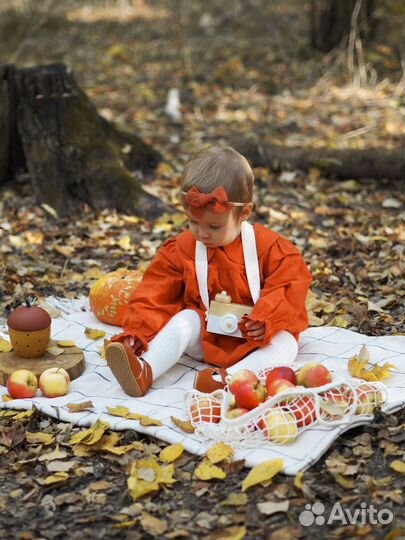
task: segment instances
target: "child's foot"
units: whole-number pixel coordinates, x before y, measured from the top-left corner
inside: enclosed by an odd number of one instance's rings
[[[211,393],[217,390],[225,388],[226,384],[225,380],[226,372],[225,368],[207,368],[197,372],[195,376],[194,383],[194,388],[204,393]],[[215,375],[220,376],[221,381],[215,379],[214,377]]]
[[[109,344],[106,349],[106,359],[109,367],[126,394],[135,397],[140,397],[145,395],[152,383],[152,371],[151,367],[146,361],[139,359],[131,349],[118,342]]]

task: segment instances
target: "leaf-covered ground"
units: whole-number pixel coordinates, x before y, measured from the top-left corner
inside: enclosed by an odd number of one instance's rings
[[[145,138],[161,152],[163,159],[147,189],[178,207],[178,179],[184,164],[195,150],[208,143],[227,140],[229,134],[265,133],[270,141],[291,145],[366,148],[376,146],[399,147],[404,129],[404,94],[398,44],[402,38],[396,2],[382,19],[374,45],[366,48],[364,58],[354,55],[353,69],[347,49],[325,56],[308,49],[306,2],[245,2],[52,2],[39,3],[14,1],[0,4],[0,64],[15,63],[20,66],[62,61],[69,64],[102,115]],[[100,538],[248,538],[257,539],[324,538],[397,538],[405,536],[403,506],[404,474],[390,466],[394,460],[405,461],[405,412],[399,412],[341,436],[322,460],[298,479],[277,475],[270,485],[253,487],[242,493],[241,485],[248,472],[241,463],[225,464],[226,479],[206,482],[196,479],[194,472],[201,460],[185,453],[174,463],[174,485],[162,487],[157,494],[133,501],[127,489],[130,461],[152,458],[157,464],[165,444],[127,431],[116,445],[133,445],[120,456],[96,443],[83,455],[70,440],[80,429],[37,414],[20,418],[2,416],[0,427],[0,528],[5,538],[31,539]],[[315,279],[308,303],[312,325],[333,324],[370,335],[403,334],[405,330],[404,304],[405,196],[402,182],[349,179],[343,183],[323,178],[316,168],[308,173],[286,169],[275,171],[256,169],[255,218],[290,238],[302,251]],[[71,219],[58,219],[36,202],[27,177],[0,190],[0,315],[5,317],[26,295],[74,297],[83,294],[100,274],[122,266],[133,267],[148,263],[163,240],[183,227],[182,212],[153,223],[110,211],[97,212],[81,207]],[[360,523],[302,526],[298,518],[306,505],[319,501],[329,510],[337,500],[347,509],[361,508],[361,503],[394,512],[391,524]],[[163,113],[168,89],[180,88],[183,123],[174,125]]]

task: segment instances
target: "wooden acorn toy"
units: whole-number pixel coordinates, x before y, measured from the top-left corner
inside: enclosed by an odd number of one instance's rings
[[[46,311],[38,306],[33,306],[27,298],[25,306],[21,306],[11,313],[7,321],[10,340],[14,350],[18,355],[24,358],[36,358],[42,356],[48,348],[51,330],[51,317]]]

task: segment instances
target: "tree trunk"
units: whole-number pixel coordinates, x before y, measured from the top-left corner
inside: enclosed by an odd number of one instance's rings
[[[0,150],[0,183],[17,177],[20,172],[28,171],[38,201],[51,205],[60,215],[67,215],[81,201],[96,209],[114,208],[120,211],[128,211],[144,217],[154,217],[171,210],[158,199],[143,191],[140,181],[143,174],[150,172],[160,159],[159,154],[150,146],[134,135],[120,131],[100,116],[86,95],[77,84],[73,76],[64,65],[51,65],[25,69],[15,69],[11,66],[3,68],[0,89],[0,138],[5,141]]]
[[[319,168],[324,176],[328,176],[340,179],[361,178],[390,179],[405,179],[405,151],[401,148],[396,149],[374,148],[361,150],[349,149],[319,149],[291,147],[287,147],[266,143],[255,142],[237,139],[232,142],[233,146],[250,160],[253,166],[269,166],[277,169],[281,163],[288,164],[300,169],[307,170],[313,167]]]
[[[351,31],[352,21],[352,15],[358,0],[311,0],[310,15],[310,36],[311,46],[316,49],[324,52],[328,52],[341,44],[345,45]],[[370,37],[373,32],[377,20],[371,17],[374,7],[374,0],[361,0],[361,4],[358,17],[356,23],[360,28],[362,38],[366,37]]]

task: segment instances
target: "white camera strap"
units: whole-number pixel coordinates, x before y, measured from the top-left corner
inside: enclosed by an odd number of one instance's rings
[[[260,275],[255,236],[254,229],[250,223],[243,221],[241,225],[241,234],[243,253],[248,283],[253,302],[256,303],[260,296]],[[208,280],[208,269],[207,248],[202,242],[196,241],[195,261],[197,281],[201,298],[207,310],[209,309]]]

